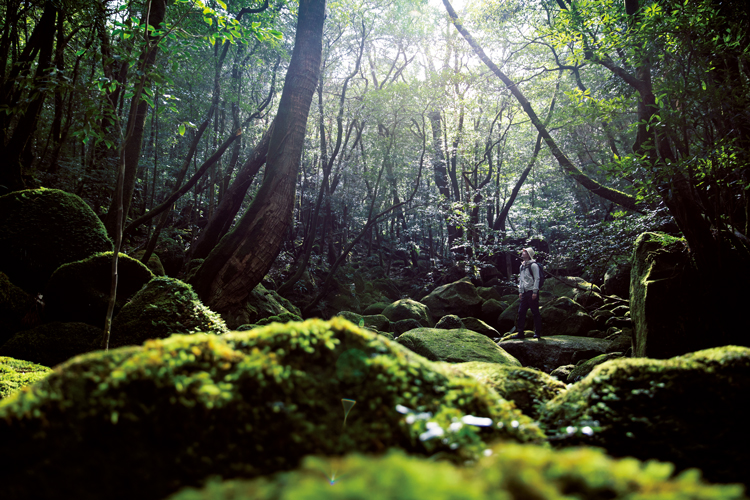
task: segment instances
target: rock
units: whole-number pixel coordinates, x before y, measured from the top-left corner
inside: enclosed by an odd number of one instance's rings
[[[577,336],[587,336],[588,332],[596,328],[596,322],[586,311],[582,306],[573,300],[567,297],[560,297],[545,305],[540,311],[542,318],[542,333],[546,336],[556,335]]]
[[[386,316],[391,322],[397,322],[404,319],[413,319],[419,322],[421,326],[432,327],[434,323],[433,317],[429,308],[425,304],[409,299],[402,299],[394,302],[383,310],[382,314]]]
[[[0,400],[7,398],[8,396],[22,388],[46,377],[52,370],[45,366],[22,360],[18,360],[10,357],[0,357]]]
[[[35,300],[32,296],[13,284],[4,273],[0,272],[0,346],[9,339],[17,332],[24,327],[24,318],[29,312],[34,311]]]
[[[100,349],[103,333],[102,329],[85,323],[77,322],[64,323],[60,322],[52,322],[40,325],[28,330],[18,332],[0,347],[0,355],[28,361],[50,367],[57,365],[75,356]]]
[[[159,237],[155,252],[158,256],[167,276],[176,277],[181,270],[185,262],[185,246],[180,240],[179,236],[172,235],[172,237],[163,235]]]
[[[359,323],[362,319],[362,315],[349,311],[340,311],[337,315],[356,325],[362,326],[364,325]]]
[[[630,282],[630,275],[632,267],[632,261],[629,259],[624,262],[618,264],[614,264],[606,271],[604,278],[604,282],[601,288],[602,292],[608,295],[614,295],[625,298],[629,298]]]
[[[564,498],[626,500],[639,498],[662,499],[674,498],[695,500],[700,499],[745,500],[740,485],[707,485],[697,473],[673,478],[671,465],[657,462],[646,464],[633,459],[615,460],[597,449],[573,449],[559,451],[539,446],[502,443],[487,450],[487,457],[469,467],[452,464],[446,461],[410,456],[396,450],[377,456],[348,455],[335,463],[336,471],[341,471],[342,481],[328,478],[320,471],[330,471],[332,461],[308,456],[298,470],[253,480],[212,481],[200,489],[186,488],[167,500],[266,500],[289,499],[448,500],[529,499],[560,499]]]
[[[586,290],[582,290],[581,288],[575,288],[573,291],[572,299],[587,310],[594,310],[604,305],[604,299],[596,285],[590,285],[590,289]]]
[[[446,315],[439,320],[435,326],[436,329],[457,329],[464,328],[464,324],[462,320],[458,316],[454,315]]]
[[[295,314],[287,312],[282,312],[277,315],[271,316],[264,318],[260,319],[254,326],[264,326],[273,323],[286,323],[294,321],[300,321],[299,316]]]
[[[569,383],[574,383],[579,381],[587,375],[597,366],[609,360],[623,357],[623,352],[611,352],[596,356],[588,360],[579,362],[570,373],[566,382]]]
[[[538,418],[538,408],[561,393],[566,390],[566,385],[554,378],[538,370],[523,367],[475,361],[450,365],[464,372],[496,390],[503,398],[511,401],[525,414],[534,419]]]
[[[495,300],[502,303],[503,298],[499,291],[494,287],[477,287],[476,289],[478,294],[483,301]]]
[[[488,337],[494,339],[500,338],[500,333],[489,325],[483,321],[476,318],[468,317],[462,319],[465,328],[475,332],[479,333]]]
[[[391,323],[391,329],[396,337],[402,334],[407,331],[418,328],[422,327],[419,321],[410,318],[401,320]]]
[[[550,372],[550,376],[564,383],[567,383],[568,378],[570,374],[575,367],[572,363],[568,365],[559,366]]]
[[[0,197],[0,272],[4,272],[12,283],[31,294],[41,292],[52,273],[63,264],[80,260],[99,252],[110,251],[114,249],[102,223],[90,207],[78,196],[54,189],[34,189],[13,192]]]
[[[642,459],[654,459],[673,462],[679,470],[691,467],[697,467],[708,480],[720,482],[748,482],[747,465],[750,461],[750,429],[746,426],[748,388],[750,384],[750,348],[727,346],[700,351],[666,360],[641,358],[617,359],[597,366],[589,375],[566,392],[548,403],[540,421],[554,434],[553,443],[562,446],[586,445],[603,447],[612,456],[631,456]],[[580,432],[586,426],[590,426],[591,432]],[[568,427],[576,429],[569,433]]]
[[[472,361],[480,361],[505,364],[516,366],[521,366],[520,362],[497,345],[484,335],[465,329],[443,330],[431,328],[419,328],[403,333],[395,341],[432,361],[445,361],[451,363],[458,363]]]
[[[364,315],[372,315],[381,314],[391,303],[383,302],[377,302],[368,306],[363,312]]]
[[[235,332],[225,335],[176,335],[168,339],[150,341],[140,347],[129,347],[85,355],[58,367],[52,374],[0,407],[0,457],[11,457],[0,468],[3,500],[59,498],[62,484],[67,497],[79,499],[161,499],[183,486],[202,484],[209,476],[254,477],[296,467],[303,456],[314,454],[338,457],[347,452],[377,453],[396,446],[412,454],[452,456],[458,461],[477,459],[489,440],[540,442],[543,435],[532,421],[485,386],[469,378],[452,376],[427,360],[342,319],[336,317],[329,322],[318,320],[262,327],[249,332]],[[472,425],[438,439],[424,435],[436,425],[446,426],[465,415],[491,420],[489,428]]]
[[[481,312],[481,306],[482,300],[479,296],[475,286],[469,281],[461,280],[455,282],[440,286],[421,299],[421,302],[428,306],[434,317],[439,318],[451,314],[461,317],[473,317],[478,316]]]
[[[606,350],[607,353],[614,352],[626,352],[632,348],[632,330],[628,329],[624,329],[618,334],[613,338],[607,338],[610,340],[610,344]]]
[[[148,339],[165,338],[175,333],[207,333],[222,334],[228,331],[226,325],[219,315],[202,304],[190,285],[173,278],[165,277],[155,277],[127,303],[113,321],[110,347],[117,347],[131,345],[139,345]]]
[[[712,346],[727,339],[705,334],[714,326],[710,324],[718,312],[707,310],[702,301],[702,293],[697,276],[691,265],[689,252],[684,241],[661,233],[643,233],[636,241],[633,254],[633,268],[631,274],[630,309],[634,334],[633,342],[634,356],[663,359]]]
[[[113,251],[96,254],[82,260],[62,265],[53,273],[44,290],[45,310],[45,320],[63,322],[83,322],[99,328],[104,327],[110,296]],[[118,286],[114,314],[116,315],[132,296],[154,277],[153,273],[142,263],[121,252],[118,259]]]
[[[165,276],[166,274],[162,263],[160,258],[156,253],[152,253],[146,265],[151,272],[156,276]],[[132,254],[133,259],[140,261],[145,254],[145,250],[140,250]],[[201,263],[204,259],[200,259]]]
[[[548,373],[560,366],[576,363],[581,360],[589,359],[604,353],[611,342],[603,339],[569,336],[553,336],[540,339],[518,340],[504,340],[498,343],[500,347],[519,360],[522,366],[533,367]]]
[[[516,325],[519,308],[519,302],[517,293],[515,299],[500,315],[497,320],[497,328],[501,333],[510,332]],[[532,314],[529,310],[527,313],[524,329],[533,329],[533,318]]]
[[[294,316],[294,320],[301,320],[301,315],[300,310],[284,297],[282,297],[275,291],[266,289],[262,284],[258,284],[251,292],[244,308],[232,314],[227,314],[224,318],[229,328],[235,328],[243,324],[258,324],[262,319],[286,314],[290,314]]]
[[[391,326],[390,322],[387,317],[381,314],[373,315],[361,315],[347,311],[341,311],[338,315],[358,326],[379,332],[390,332]]]
[[[500,315],[504,311],[509,307],[507,302],[491,299],[483,302],[481,306],[480,318],[490,324],[496,324]]]
[[[398,287],[394,281],[390,279],[386,278],[381,278],[373,280],[371,283],[373,290],[381,294],[391,300],[398,301],[401,297],[401,293]]]

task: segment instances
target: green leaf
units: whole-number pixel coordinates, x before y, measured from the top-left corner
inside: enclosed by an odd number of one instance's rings
[[[226,3],[220,0],[217,0],[217,3],[225,10],[227,10],[227,6]]]
[[[213,23],[213,18],[208,17],[204,17],[204,23],[205,21],[208,25],[212,25]]]
[[[179,125],[178,130],[179,134],[183,137],[186,131],[186,127],[184,123],[183,123]]]

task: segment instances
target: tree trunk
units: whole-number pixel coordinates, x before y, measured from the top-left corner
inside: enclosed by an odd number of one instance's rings
[[[233,231],[225,236],[208,256],[192,281],[198,294],[204,302],[218,312],[227,314],[244,307],[247,297],[267,272],[278,254],[287,228],[291,221],[297,173],[301,156],[310,104],[319,77],[322,47],[322,33],[325,14],[325,0],[301,0],[294,48],[270,141],[265,178],[256,197]]]

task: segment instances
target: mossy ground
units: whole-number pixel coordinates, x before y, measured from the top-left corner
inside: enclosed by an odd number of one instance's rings
[[[3,399],[22,388],[46,377],[52,371],[48,367],[29,362],[8,357],[0,357],[0,399]]]
[[[168,500],[274,500],[278,499],[383,500],[554,500],[572,499],[581,500],[667,500],[739,500],[745,498],[740,485],[709,485],[701,480],[697,471],[687,472],[677,477],[672,477],[673,467],[669,464],[653,462],[642,463],[634,459],[614,460],[595,449],[575,449],[556,451],[531,445],[504,444],[491,449],[492,455],[484,459],[475,467],[457,467],[445,462],[435,462],[393,451],[383,457],[349,456],[339,461],[310,457],[306,459],[299,470],[250,481],[211,482],[203,489],[186,489],[172,496]]]
[[[750,418],[750,410],[746,405],[747,389],[750,385],[750,348],[727,346],[697,352],[665,360],[642,358],[626,358],[609,361],[596,367],[588,376],[548,403],[540,419],[554,442],[560,445],[590,445],[602,447],[615,456],[633,456],[644,459],[657,459],[674,462],[678,468],[698,467],[709,480],[723,482],[748,481],[747,466],[750,461],[750,431],[744,423]]]
[[[248,332],[234,332],[227,335],[175,335],[168,339],[149,341],[142,347],[130,347],[81,356],[57,368],[48,378],[13,395],[0,406],[0,457],[14,457],[0,466],[4,498],[57,498],[61,489],[78,498],[162,498],[182,485],[197,484],[210,475],[251,477],[295,467],[305,454],[340,455],[350,452],[382,452],[395,446],[417,454],[449,456],[461,461],[479,456],[489,440],[542,441],[543,435],[535,424],[492,391],[469,377],[454,378],[429,361],[340,318],[329,321],[311,320],[301,323],[273,324]],[[491,425],[455,425],[467,414]],[[345,422],[342,398],[356,401]]]

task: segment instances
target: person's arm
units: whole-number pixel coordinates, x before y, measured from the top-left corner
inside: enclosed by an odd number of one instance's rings
[[[536,265],[532,264],[530,267],[531,272],[533,276],[534,282],[532,289],[533,293],[532,299],[537,296],[539,289],[539,283],[540,279],[539,268],[538,264]]]

